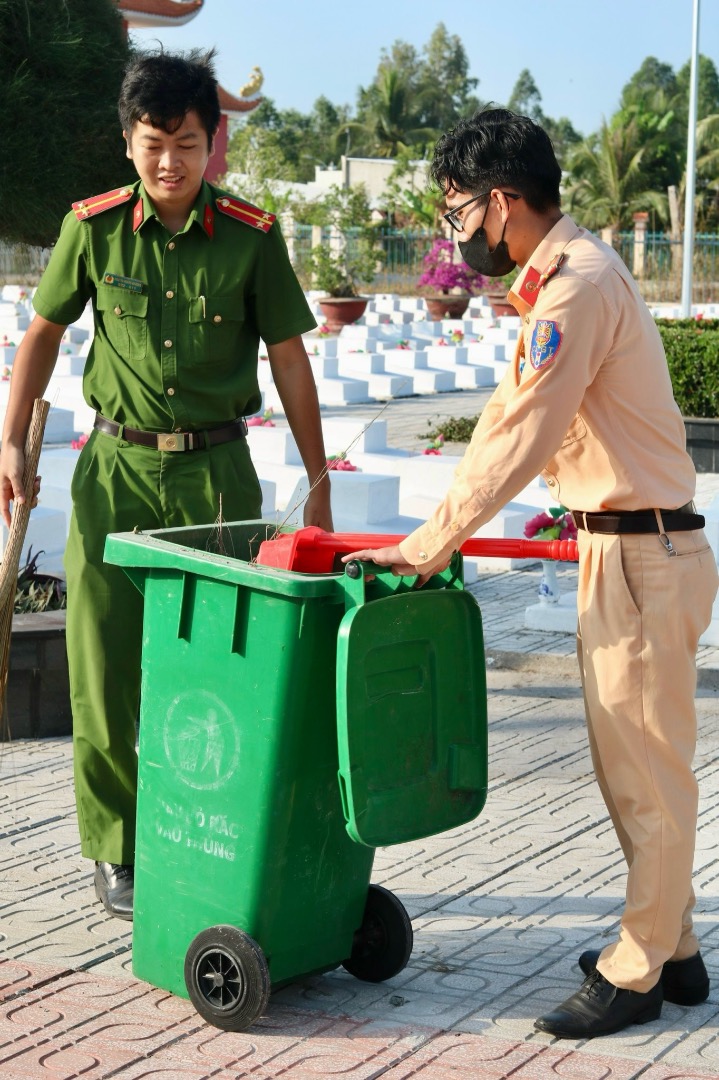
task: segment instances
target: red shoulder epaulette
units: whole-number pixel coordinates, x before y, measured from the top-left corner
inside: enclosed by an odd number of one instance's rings
[[[253,226],[267,233],[276,219],[276,215],[261,209],[232,197],[222,196],[216,202],[217,209],[228,216]]]
[[[125,186],[114,190],[73,203],[72,208],[78,220],[82,221],[103,211],[126,202],[133,194],[132,188]]]

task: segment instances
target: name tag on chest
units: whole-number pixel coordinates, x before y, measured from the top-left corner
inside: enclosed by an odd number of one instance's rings
[[[135,279],[108,272],[103,276],[103,284],[113,286],[128,291],[141,294],[145,283],[137,279]]]

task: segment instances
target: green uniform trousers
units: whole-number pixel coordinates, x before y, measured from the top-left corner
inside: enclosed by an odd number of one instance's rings
[[[223,521],[252,520],[261,517],[261,490],[244,438],[205,450],[180,453],[159,452],[93,431],[81,453],[72,480],[73,511],[65,558],[68,591],[67,640],[73,722],[75,789],[82,855],[95,860],[130,865],[134,860],[137,775],[136,732],[140,695],[143,598],[122,569],[103,562],[105,540],[108,533],[213,523],[218,517],[221,494]]]

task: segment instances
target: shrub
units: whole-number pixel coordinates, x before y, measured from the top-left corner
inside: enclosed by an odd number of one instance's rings
[[[719,415],[719,319],[657,319],[657,324],[664,346],[675,397],[683,417],[714,418]]]
[[[429,423],[431,430],[419,437],[437,439],[442,436],[446,442],[468,443],[471,439],[475,427],[480,415],[469,417],[449,417],[432,429]]]

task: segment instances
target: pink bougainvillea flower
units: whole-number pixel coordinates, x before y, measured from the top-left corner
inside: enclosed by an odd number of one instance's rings
[[[352,465],[349,459],[345,458],[343,454],[329,455],[326,460],[328,471],[360,471],[357,466]]]
[[[71,448],[76,450],[80,450],[87,442],[89,437],[87,434],[83,434],[76,440],[72,440],[71,444]]]
[[[524,529],[524,533],[525,537],[530,538],[534,537],[543,529],[553,527],[555,523],[553,517],[545,512],[541,512],[526,522]]]

